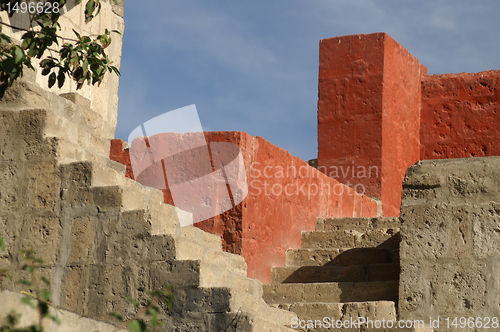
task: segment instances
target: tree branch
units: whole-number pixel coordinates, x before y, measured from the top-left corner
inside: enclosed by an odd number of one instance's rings
[[[30,30],[13,26],[4,22],[0,21],[0,24],[11,28],[14,29],[18,30],[23,31],[29,32]]]

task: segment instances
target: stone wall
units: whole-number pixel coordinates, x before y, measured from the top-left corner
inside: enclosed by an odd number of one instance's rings
[[[35,286],[25,285],[15,282],[21,279],[29,279],[33,277],[21,268],[24,264],[23,250],[34,249],[43,262],[35,273],[50,280],[51,301],[55,306],[86,317],[116,323],[109,313],[118,312],[128,319],[134,316],[138,310],[125,299],[131,297],[145,304],[148,290],[160,289],[165,284],[173,286],[174,304],[171,310],[161,310],[166,330],[219,332],[224,331],[291,331],[284,326],[289,323],[292,313],[269,307],[262,299],[262,286],[260,282],[246,277],[246,264],[243,257],[223,252],[220,238],[194,227],[181,227],[181,215],[190,218],[190,214],[163,203],[163,193],[157,189],[147,188],[124,176],[126,167],[109,159],[109,140],[99,138],[100,128],[86,123],[87,116],[94,114],[87,108],[89,101],[74,94],[63,94],[65,98],[46,92],[48,109],[22,109],[23,102],[1,100],[0,106],[0,233],[5,242],[5,251],[0,249],[0,269],[7,269],[12,279],[1,279],[2,287],[14,292],[24,291],[34,293]],[[22,99],[37,100],[40,96],[37,85],[20,81],[8,90],[8,96],[18,96]]]
[[[401,268],[399,298],[399,312],[401,319],[422,319],[428,322],[430,317],[434,319],[441,318],[439,331],[458,330],[451,327],[446,330],[446,317],[497,317],[500,309],[500,286],[498,277],[500,265],[500,157],[477,158],[421,161],[408,170],[403,186],[403,198],[401,210],[401,234],[402,238],[400,250]]]
[[[102,130],[101,137],[109,139],[114,138],[117,122],[119,77],[114,74],[107,73],[100,86],[84,85],[82,89],[76,91],[76,84],[71,80],[67,79],[65,85],[60,89],[55,86],[49,90],[47,85],[48,77],[42,76],[38,66],[39,60],[31,59],[37,72],[33,73],[26,70],[25,77],[33,83],[37,83],[46,91],[50,91],[58,94],[78,91],[81,96],[90,100],[92,109],[101,116]],[[124,32],[124,22],[123,18],[124,0],[119,0],[119,5],[115,5],[113,0],[101,0],[102,8],[100,14],[89,23],[85,23],[84,13],[86,1],[75,7],[75,0],[69,0],[62,15],[59,20],[62,30],[57,33],[60,37],[75,38],[72,28],[82,35],[94,35],[103,33],[106,29]],[[120,67],[122,48],[122,35],[112,33],[112,43],[105,51],[116,67]],[[27,14],[18,13],[9,18],[6,12],[1,12],[0,20],[14,26],[26,28],[28,23]],[[12,37],[19,41],[24,32],[2,26],[2,32]],[[26,106],[39,107],[36,103]]]
[[[271,267],[284,265],[286,249],[299,248],[301,244],[301,231],[314,231],[317,217],[377,217],[378,203],[365,196],[357,194],[354,189],[344,185],[333,179],[326,176],[297,157],[259,137],[254,137],[242,132],[210,132],[205,134],[207,142],[231,142],[238,145],[244,160],[248,185],[248,194],[242,202],[226,212],[194,225],[208,232],[222,236],[225,251],[241,254],[248,264],[248,276],[269,284]],[[155,146],[163,146],[162,151],[169,151],[175,145],[176,150],[182,142],[178,134],[163,134],[150,137],[149,142],[155,141]],[[124,149],[124,144],[119,140],[114,140],[111,152],[112,159],[130,165],[129,150]],[[146,176],[144,171],[136,180],[148,186],[155,186],[160,178],[160,185],[165,187],[162,174],[155,171]],[[201,175],[210,172],[201,170],[199,165],[193,165],[187,161],[181,161],[183,165],[189,165],[190,170],[198,168]],[[174,203],[167,184],[165,194],[165,203]],[[163,145],[158,145],[157,141],[161,141]]]

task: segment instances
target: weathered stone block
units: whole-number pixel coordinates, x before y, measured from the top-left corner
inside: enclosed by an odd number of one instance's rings
[[[408,170],[404,186],[404,198],[401,210],[402,227],[400,291],[399,289],[399,313],[402,319],[426,319],[439,316],[472,317],[488,317],[499,311],[498,299],[500,295],[496,274],[500,252],[498,228],[500,221],[500,193],[498,189],[500,178],[500,157],[495,157],[481,158],[422,161]],[[430,189],[434,192],[432,197],[419,194]]]
[[[200,261],[187,261],[159,261],[152,263],[151,280],[153,289],[160,289],[165,285],[170,285],[176,287],[180,287],[199,286]]]
[[[59,248],[58,244],[60,243],[62,234],[62,229],[58,218],[47,216],[33,216],[27,215],[20,219],[21,225],[20,223],[18,238],[18,245],[15,249],[22,250],[27,250],[31,249],[36,251],[36,256],[42,259],[45,265],[54,265],[59,255]]]
[[[208,331],[213,332],[225,331],[232,332],[251,332],[257,330],[253,329],[249,317],[242,313],[238,312],[236,313],[211,313],[207,315],[209,328]]]
[[[231,294],[229,288],[209,288],[179,287],[174,290],[174,296],[176,300],[173,309],[175,313],[182,314],[186,312],[199,312],[222,313],[231,311],[230,302]]]

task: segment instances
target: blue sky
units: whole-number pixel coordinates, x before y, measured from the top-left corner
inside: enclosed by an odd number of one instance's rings
[[[196,104],[204,131],[244,131],[255,136],[260,136],[297,156],[307,160],[317,157],[317,95],[318,47],[320,39],[359,33],[386,32],[418,58],[428,69],[430,74],[480,71],[500,68],[500,0],[467,1],[461,0],[263,0],[244,1],[224,0],[161,0],[129,1],[125,2],[125,27],[119,97],[119,113],[116,137],[126,140],[130,132],[140,124],[158,115],[191,104]]]

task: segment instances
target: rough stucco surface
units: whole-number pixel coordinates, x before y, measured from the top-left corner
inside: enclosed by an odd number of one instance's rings
[[[352,187],[359,183],[366,187],[367,196],[381,198],[383,216],[398,216],[401,194],[401,185],[406,169],[418,160],[493,156],[500,155],[500,135],[498,129],[500,125],[500,71],[494,70],[477,73],[468,73],[437,75],[426,75],[426,68],[405,49],[384,32],[365,35],[351,35],[320,40],[318,119],[318,164],[321,171]],[[378,172],[361,172],[368,167],[378,168]]]
[[[441,331],[445,331],[444,317],[497,317],[500,309],[500,288],[498,276],[500,271],[500,236],[499,232],[500,218],[500,157],[420,161],[408,170],[404,183],[401,217],[402,222],[401,231],[402,238],[400,250],[401,264],[399,299],[399,313],[402,319],[425,319],[441,317]]]
[[[325,173],[352,187],[361,185],[368,196],[381,198],[383,216],[398,216],[401,194],[401,182],[408,167],[419,160],[420,103],[421,75],[427,71],[410,53],[385,33],[376,33],[367,35],[352,35],[321,40],[320,45],[318,120],[318,168]],[[365,172],[370,168],[378,170],[375,172]]]
[[[421,159],[438,159],[495,156],[500,155],[500,70],[494,70],[477,73],[470,73],[424,76],[422,83],[422,113],[420,138],[421,142]]]

